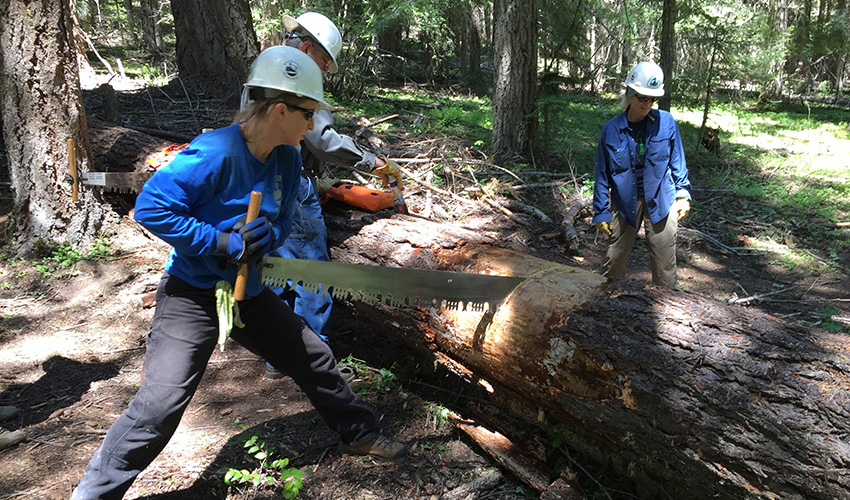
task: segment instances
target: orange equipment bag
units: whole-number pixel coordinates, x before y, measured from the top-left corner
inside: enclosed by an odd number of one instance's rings
[[[328,197],[352,206],[375,212],[386,208],[390,208],[394,206],[392,193],[374,190],[368,188],[363,186],[347,183],[341,183],[330,188],[327,193]]]

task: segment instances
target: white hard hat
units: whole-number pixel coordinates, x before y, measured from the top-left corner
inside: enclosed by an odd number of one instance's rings
[[[316,12],[307,12],[295,18],[287,15],[283,16],[283,26],[287,33],[302,33],[316,40],[330,56],[329,71],[333,73],[338,72],[338,66],[336,60],[342,48],[342,38],[339,30],[334,23],[325,16]]]
[[[628,87],[629,87],[639,94],[649,96],[659,97],[664,95],[664,85],[663,87],[664,77],[663,70],[655,62],[639,62],[629,73],[624,83]]]
[[[293,47],[283,46],[273,46],[262,51],[252,64],[248,79],[244,85],[246,90],[251,87],[273,89],[312,99],[318,102],[317,109],[331,109],[330,105],[324,100],[321,70],[312,58],[303,52]],[[247,92],[242,92],[245,97]]]

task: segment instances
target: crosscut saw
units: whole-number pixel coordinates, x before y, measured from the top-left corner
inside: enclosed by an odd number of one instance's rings
[[[188,143],[180,145],[171,145],[152,155],[144,161],[150,166],[150,171],[114,172],[91,171],[78,173],[76,169],[76,163],[74,158],[72,140],[69,140],[69,154],[70,174],[66,177],[66,181],[76,188],[80,185],[100,188],[106,191],[121,193],[137,194],[141,192],[144,184],[154,173],[160,167],[166,165],[181,151],[187,147]]]
[[[386,267],[347,263],[266,257],[262,260],[261,281],[268,286],[284,287],[300,284],[304,291],[329,295],[336,299],[352,299],[374,304],[378,302],[397,307],[406,306],[430,307],[471,311],[486,311],[494,308],[525,278],[467,273],[449,271]]]
[[[140,193],[144,184],[153,174],[153,172],[84,172],[79,174],[78,179],[81,185],[99,187],[105,190],[120,193]]]

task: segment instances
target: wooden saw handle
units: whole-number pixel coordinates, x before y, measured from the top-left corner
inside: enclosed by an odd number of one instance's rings
[[[68,158],[69,164],[70,174],[72,178],[72,202],[78,202],[78,192],[77,167],[75,153],[74,138],[69,138],[67,141]]]
[[[249,271],[249,264],[242,264],[238,271],[234,287],[234,298],[236,301],[240,301],[244,299]],[[246,217],[246,224],[252,221],[258,217],[262,195],[262,193],[258,191],[252,191],[250,198],[248,210]]]

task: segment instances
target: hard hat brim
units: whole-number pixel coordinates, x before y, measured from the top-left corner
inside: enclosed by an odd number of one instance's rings
[[[313,100],[317,102],[316,110],[332,110],[333,108],[330,104],[323,99],[320,99],[315,96],[307,95],[302,93],[287,91],[279,89],[272,87],[263,87],[254,85],[250,85],[246,83],[247,84],[243,84],[243,88],[264,88],[282,93],[288,94],[302,98],[309,99]]]
[[[639,94],[652,97],[660,97],[665,94],[663,86],[657,89],[650,89],[626,84],[626,87],[630,88]]]
[[[333,55],[310,30],[305,27],[294,18],[288,15],[284,15],[282,19],[284,30],[288,33],[293,32],[299,29],[308,35],[320,45],[330,57],[330,61],[328,65],[328,71],[335,74],[338,70],[338,65]]]

